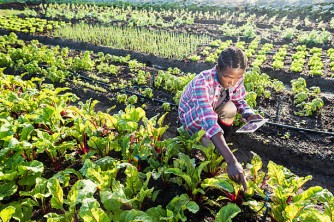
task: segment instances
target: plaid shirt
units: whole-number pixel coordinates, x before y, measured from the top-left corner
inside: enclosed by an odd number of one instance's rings
[[[185,128],[192,134],[202,129],[206,131],[206,137],[210,139],[213,136],[219,132],[223,132],[217,121],[219,116],[213,111],[216,109],[220,93],[223,89],[218,80],[215,67],[210,70],[203,71],[194,78],[186,87],[180,99],[178,111],[180,121]],[[242,78],[235,86],[228,89],[230,101],[234,103],[239,113],[245,118],[254,113],[247,104],[245,100],[246,92],[244,85],[244,79]]]

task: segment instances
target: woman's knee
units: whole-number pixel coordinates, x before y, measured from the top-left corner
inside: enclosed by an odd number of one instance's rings
[[[234,103],[230,101],[228,102],[223,106],[222,110],[224,115],[222,116],[225,118],[234,118],[237,112],[237,109]]]

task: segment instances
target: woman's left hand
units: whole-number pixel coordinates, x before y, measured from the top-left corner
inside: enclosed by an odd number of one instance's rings
[[[259,119],[263,119],[263,117],[259,114],[253,114],[251,115],[246,119],[247,121],[248,122],[252,120]]]

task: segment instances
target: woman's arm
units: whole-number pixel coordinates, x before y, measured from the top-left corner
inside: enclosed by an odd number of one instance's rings
[[[223,135],[222,133],[218,133],[211,137],[211,140],[220,153],[224,158],[227,163],[228,167],[228,176],[234,181],[240,184],[241,183],[243,187],[245,192],[247,191],[247,186],[245,177],[243,173],[243,168],[239,162],[237,160],[227,145]]]

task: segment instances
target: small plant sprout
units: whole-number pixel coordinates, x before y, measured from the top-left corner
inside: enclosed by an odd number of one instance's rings
[[[171,109],[170,103],[165,102],[165,103],[162,104],[162,108],[163,108],[165,112],[169,112]]]

